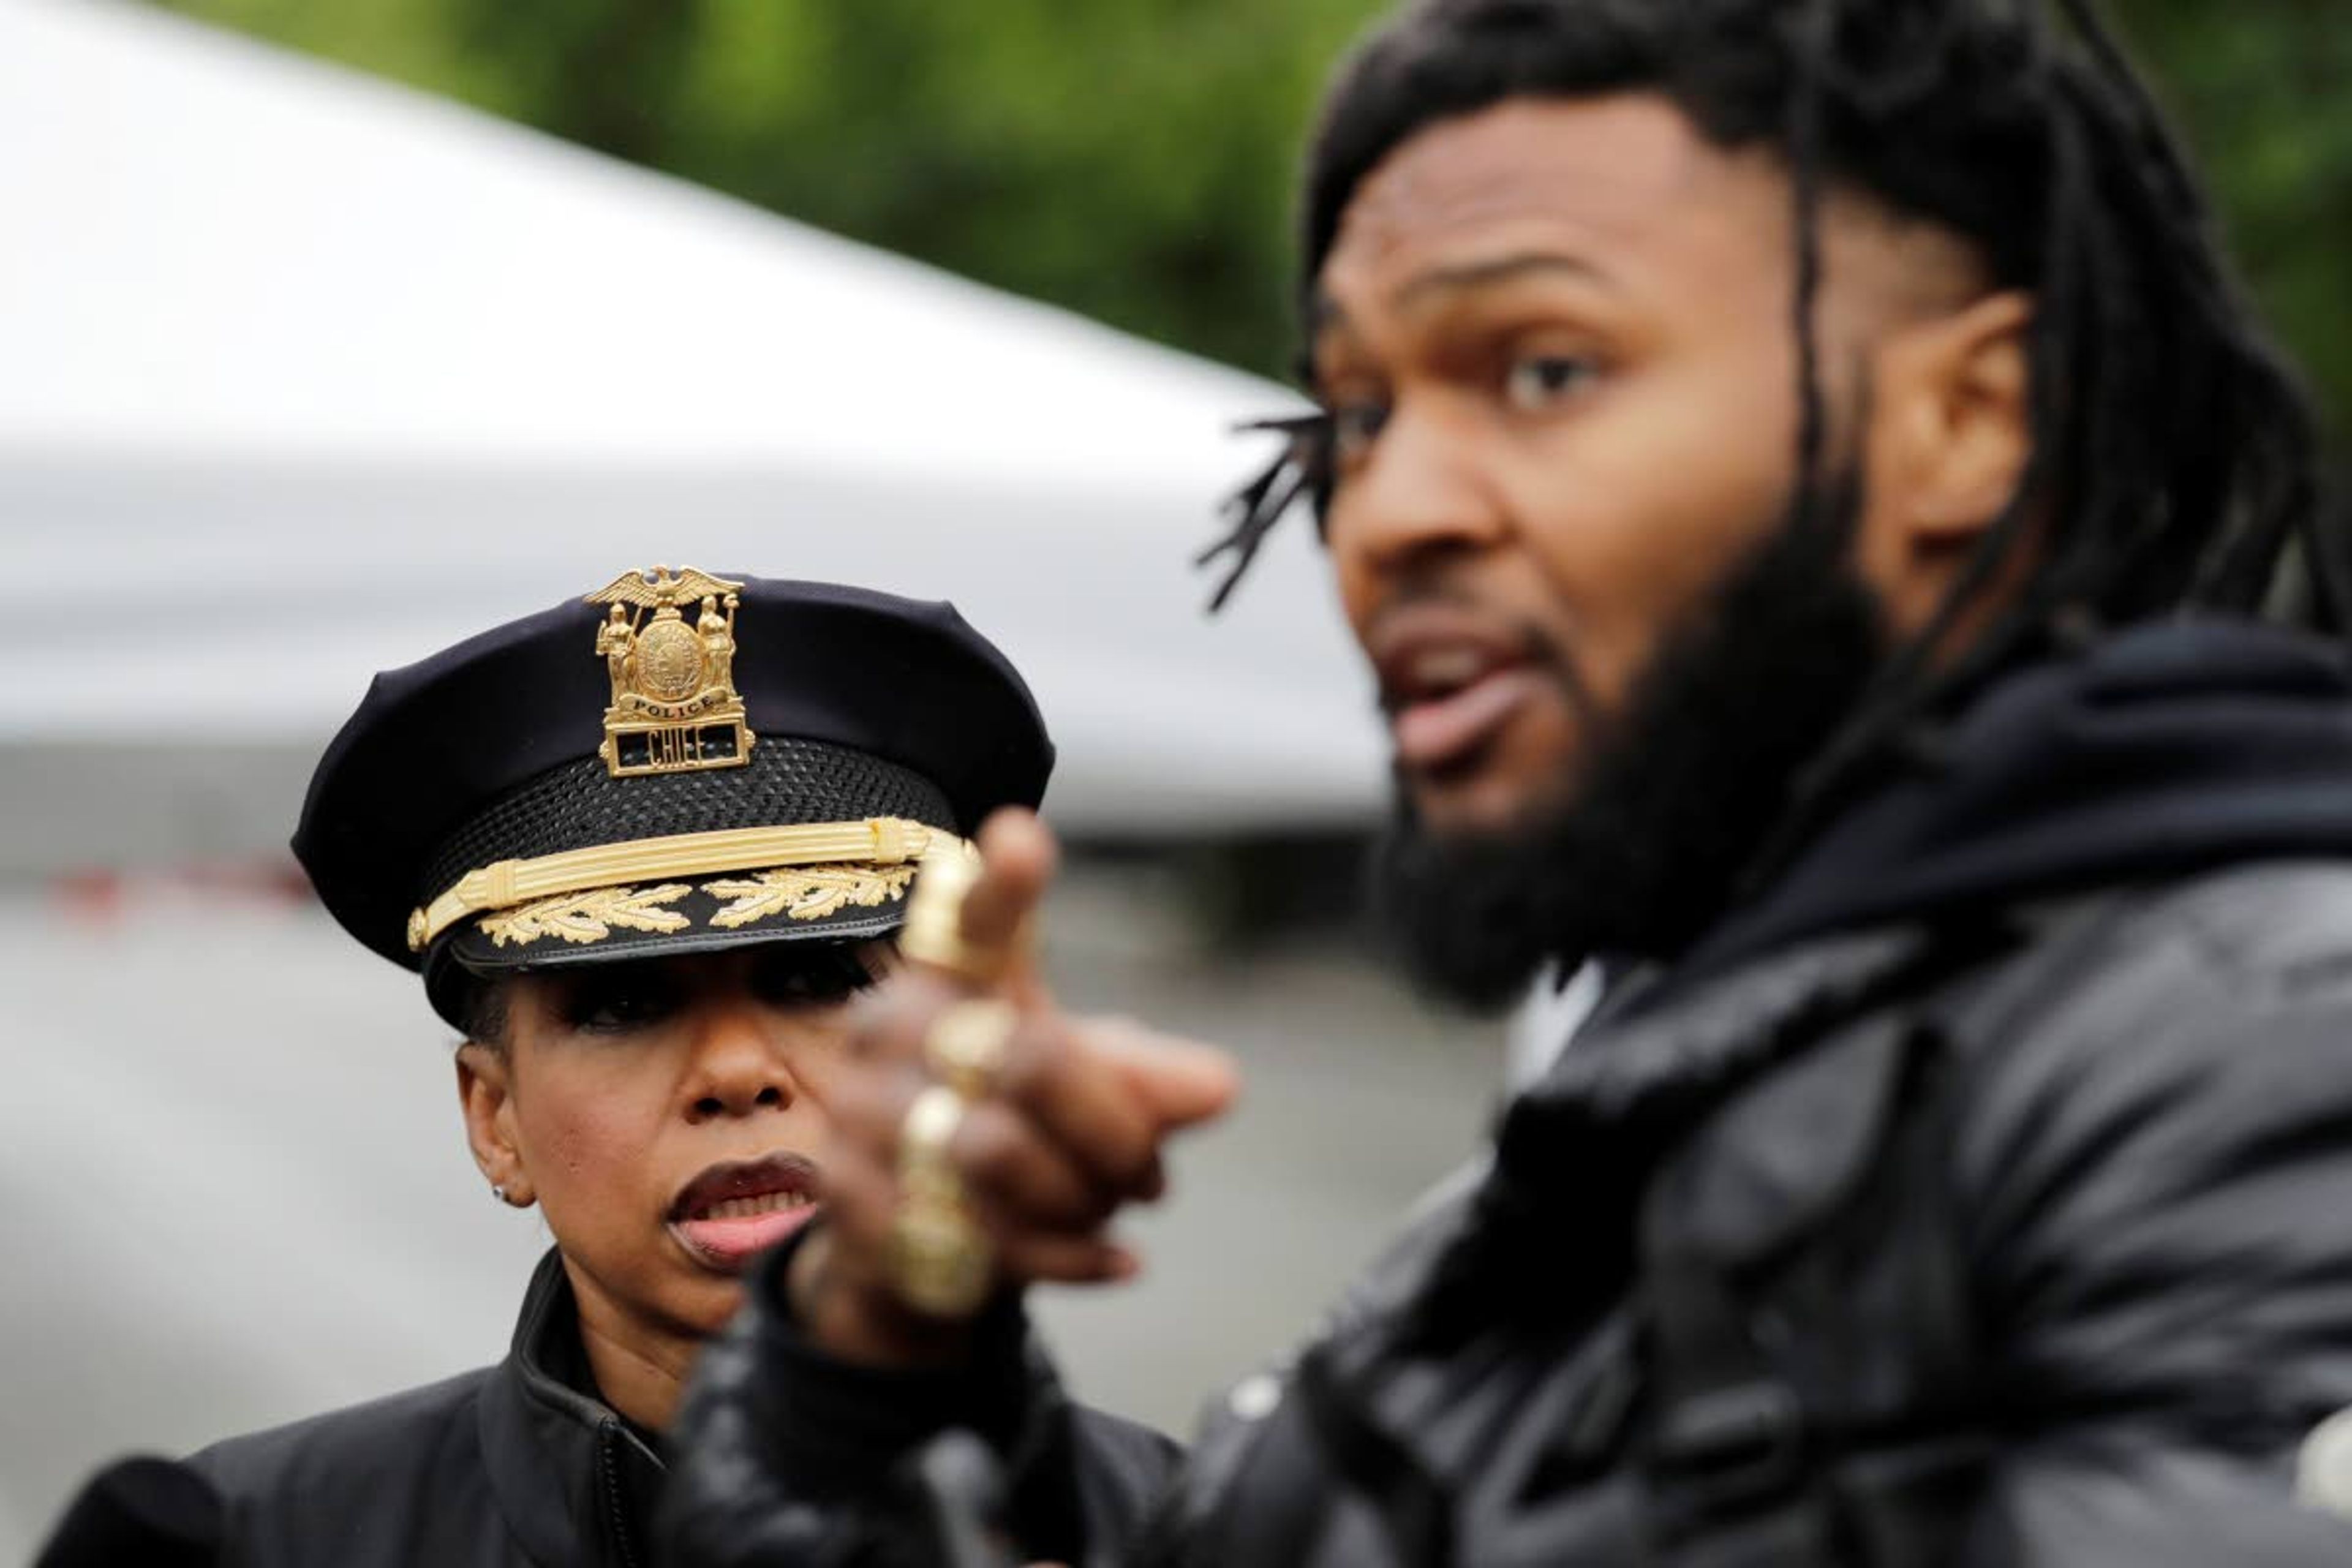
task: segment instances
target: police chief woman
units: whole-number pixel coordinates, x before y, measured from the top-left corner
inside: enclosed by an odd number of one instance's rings
[[[663,1475],[657,1443],[698,1346],[734,1312],[747,1260],[803,1225],[821,1198],[824,1090],[847,1000],[886,967],[923,857],[964,853],[961,837],[995,807],[1039,801],[1054,754],[1034,700],[1011,664],[950,608],[856,588],[655,568],[379,677],[318,765],[293,846],[330,912],[371,951],[421,973],[432,1007],[462,1035],[455,1071],[471,1152],[496,1202],[541,1211],[555,1243],[530,1279],[506,1360],[436,1384],[208,1447],[187,1463],[222,1496],[232,1562],[273,1564],[627,1564],[646,1562],[645,1518]]]

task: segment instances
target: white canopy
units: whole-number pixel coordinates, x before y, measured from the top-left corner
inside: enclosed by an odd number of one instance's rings
[[[126,744],[307,754],[355,702],[372,672],[650,563],[844,580],[952,600],[1029,675],[1063,750],[1050,812],[1082,832],[1216,832],[1362,821],[1380,794],[1380,747],[1362,677],[1303,528],[1276,544],[1233,612],[1212,623],[1187,558],[1213,531],[1215,500],[1265,455],[1229,428],[1290,401],[1283,390],[435,100],[112,0],[0,1],[0,531],[11,571],[0,636],[0,773],[41,755],[101,756]]]

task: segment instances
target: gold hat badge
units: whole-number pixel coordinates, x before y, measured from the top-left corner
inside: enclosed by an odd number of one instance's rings
[[[584,601],[610,605],[608,618],[598,627],[594,649],[607,663],[612,692],[599,752],[613,776],[701,771],[744,765],[756,739],[730,676],[741,585],[691,568],[657,567],[625,574]],[[681,608],[699,601],[698,616],[690,625]]]

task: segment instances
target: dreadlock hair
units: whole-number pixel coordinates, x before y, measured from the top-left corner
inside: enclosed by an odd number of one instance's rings
[[[2221,256],[2209,209],[2179,143],[2089,0],[1419,0],[1373,34],[1337,75],[1305,174],[1301,298],[1313,287],[1357,186],[1391,151],[1430,125],[1513,100],[1643,90],[1664,94],[1720,148],[1772,147],[1791,172],[1798,267],[1791,322],[1801,351],[1800,501],[1821,489],[1825,424],[1812,310],[1821,281],[1820,215],[1826,189],[1845,186],[1959,233],[1978,246],[2000,285],[2032,293],[2032,456],[2024,479],[1931,626],[1892,659],[1863,711],[1809,776],[1822,782],[1935,701],[2033,647],[2078,639],[2084,630],[2197,609],[2255,615],[2273,605],[2340,630],[2347,606],[2344,550],[2319,483],[2318,423],[2304,390],[2268,344]],[[1328,499],[1326,423],[1312,416],[1268,423],[1286,437],[1282,457],[1228,504],[1233,528],[1201,561],[1234,557],[1212,606],[1224,604],[1274,524],[1300,498]],[[1928,679],[1927,654],[1999,575],[2033,516],[2045,520],[2044,551],[2022,592],[1955,666]]]

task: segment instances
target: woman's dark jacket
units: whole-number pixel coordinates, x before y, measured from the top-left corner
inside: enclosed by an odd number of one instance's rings
[[[226,1540],[224,1568],[530,1565],[533,1568],[643,1568],[660,1560],[650,1552],[650,1520],[664,1480],[664,1462],[652,1444],[601,1401],[580,1340],[575,1300],[559,1254],[551,1250],[533,1273],[508,1356],[496,1365],[381,1400],[220,1443],[192,1456],[184,1466],[218,1491]],[[1165,1437],[1108,1415],[1057,1410],[1054,1431],[1072,1433],[1088,1455],[1108,1455],[1146,1475],[1163,1473],[1178,1451]],[[1139,1496],[1102,1491],[1098,1506],[1133,1510]]]
[[[1422,1221],[1299,1357],[1237,1391],[1181,1469],[1090,1443],[1009,1311],[960,1379],[886,1379],[825,1360],[800,1342],[772,1279],[709,1353],[681,1412],[665,1529],[683,1566],[939,1561],[905,1502],[908,1468],[951,1426],[983,1433],[1011,1480],[1008,1561],[1377,1568],[1382,1564],[1675,1564],[1683,1568],[2003,1567],[2307,1568],[2352,1563],[2352,1524],[2296,1500],[2305,1436],[2352,1401],[2352,683],[2335,650],[2256,627],[2205,624],[2150,629],[2010,678],[1842,812],[1780,877],[1664,976],[1623,989],[1540,1086],[1511,1105],[1475,1190]]]
[[[230,1563],[243,1568],[332,1564],[339,1568],[531,1564],[545,1568],[640,1568],[650,1562],[646,1523],[664,1468],[654,1451],[596,1395],[580,1342],[574,1298],[558,1254],[551,1250],[532,1276],[508,1356],[497,1364],[410,1392],[215,1445],[186,1462],[224,1495]]]

